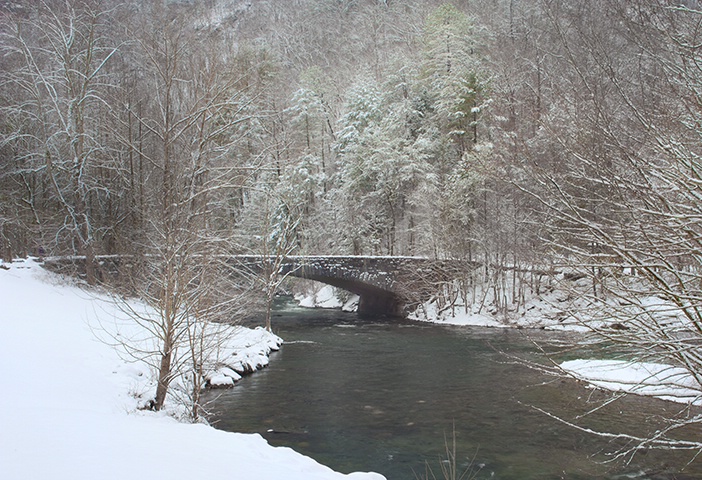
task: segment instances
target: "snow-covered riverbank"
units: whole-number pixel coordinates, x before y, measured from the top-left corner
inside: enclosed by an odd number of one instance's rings
[[[458,297],[453,305],[440,305],[437,300],[428,301],[409,312],[407,319],[448,325],[505,328],[541,328],[550,330],[573,331],[586,331],[580,321],[567,312],[578,305],[568,304],[569,309],[563,309],[568,292],[557,288],[545,288],[542,293],[528,297],[519,308],[512,311],[506,316],[496,313],[491,290],[480,294],[482,300],[466,307]],[[302,283],[302,289],[295,294],[295,299],[300,306],[308,308],[337,309],[350,312],[356,311],[358,305],[359,297],[334,287],[316,282]]]
[[[490,327],[497,328],[519,328],[567,331],[588,331],[579,318],[572,316],[573,311],[582,312],[586,306],[571,298],[573,290],[579,288],[580,281],[573,282],[564,280],[562,273],[552,284],[543,286],[538,293],[525,293],[518,303],[510,303],[508,308],[497,309],[493,290],[487,287],[483,290],[476,286],[476,291],[470,296],[473,301],[466,306],[461,295],[454,294],[454,300],[450,305],[445,301],[431,300],[420,305],[409,314],[409,319],[450,325]],[[501,299],[502,303],[506,303],[507,299]],[[582,288],[587,288],[583,283]]]
[[[45,271],[32,260],[0,264],[0,381],[5,390],[0,403],[0,475],[3,480],[48,479],[60,480],[145,478],[270,479],[382,479],[382,475],[361,473],[343,475],[289,449],[272,447],[259,435],[226,433],[204,425],[183,424],[164,413],[145,412],[136,409],[149,382],[148,372],[140,365],[125,363],[113,348],[98,340],[100,330],[113,323],[119,314],[117,307],[107,298],[61,282],[60,278]],[[258,331],[243,332],[235,337],[241,348],[237,357],[264,362],[259,353],[270,347],[271,339]]]

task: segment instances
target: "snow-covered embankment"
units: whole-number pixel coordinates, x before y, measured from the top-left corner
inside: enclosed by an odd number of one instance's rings
[[[238,478],[310,480],[319,479],[383,479],[381,475],[358,473],[344,476],[290,449],[270,447],[260,435],[226,433],[207,426],[179,423],[166,414],[140,411],[138,395],[148,382],[148,372],[141,366],[124,362],[114,349],[97,339],[95,332],[109,324],[120,314],[119,309],[106,297],[60,283],[59,277],[47,273],[31,260],[0,264],[0,380],[4,389],[0,405],[0,479],[9,480],[50,478],[54,480],[168,478],[172,479],[205,478],[209,480]],[[240,335],[250,347],[249,353],[237,353],[238,357],[258,356],[261,347],[253,344],[255,333]]]

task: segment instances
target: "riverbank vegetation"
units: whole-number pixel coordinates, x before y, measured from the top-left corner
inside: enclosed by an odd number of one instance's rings
[[[96,254],[130,255],[132,289],[159,309],[164,389],[172,359],[171,341],[184,311],[215,319],[240,314],[242,304],[219,303],[219,292],[234,292],[244,302],[250,283],[224,284],[231,266],[216,260],[235,253],[260,253],[277,260],[288,254],[414,255],[463,259],[483,267],[438,288],[438,310],[462,300],[463,308],[502,316],[526,308],[526,295],[536,296],[559,276],[580,280],[576,317],[610,319],[604,328],[589,324],[602,338],[634,347],[644,360],[661,360],[684,369],[702,385],[702,332],[700,106],[699,28],[702,18],[699,2],[603,1],[574,2],[544,1],[405,2],[365,0],[121,2],[49,1],[0,4],[0,254],[7,259],[28,254],[85,255],[87,282],[100,281]],[[269,306],[279,280],[271,271],[264,288]]]

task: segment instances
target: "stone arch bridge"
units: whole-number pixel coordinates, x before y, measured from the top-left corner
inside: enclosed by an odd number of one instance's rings
[[[358,310],[360,314],[402,316],[407,308],[427,300],[439,290],[439,283],[465,277],[469,271],[479,267],[479,263],[456,260],[440,260],[423,257],[395,256],[289,256],[282,258],[253,255],[234,255],[225,259],[232,268],[246,270],[254,274],[275,270],[277,275],[286,275],[321,282],[360,295]],[[46,258],[43,265],[53,271],[85,273],[85,258],[76,256]],[[121,256],[97,256],[100,274],[104,281],[109,277],[120,277],[120,263],[129,263]]]
[[[380,314],[396,316],[402,315],[408,307],[429,299],[437,290],[440,282],[459,278],[470,270],[479,267],[478,263],[455,260],[440,260],[423,257],[393,256],[289,256],[282,259],[269,258],[261,256],[239,256],[233,257],[251,270],[264,269],[267,263],[270,269],[275,263],[279,275],[285,275],[312,280],[334,286],[358,295],[360,299],[358,309],[361,314]]]

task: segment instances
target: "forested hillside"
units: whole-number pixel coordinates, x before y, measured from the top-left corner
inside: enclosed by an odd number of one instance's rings
[[[636,271],[682,303],[699,296],[700,224],[700,99],[699,28],[702,17],[695,1],[680,3],[633,1],[476,0],[447,3],[430,0],[254,0],[152,1],[48,0],[41,2],[2,2],[0,117],[0,251],[5,258],[27,254],[79,254],[91,259],[98,254],[129,254],[178,269],[224,253],[411,255],[468,259],[486,264],[486,280],[505,290],[505,303],[518,298],[516,276],[567,264],[593,275],[594,296],[605,269]]]

